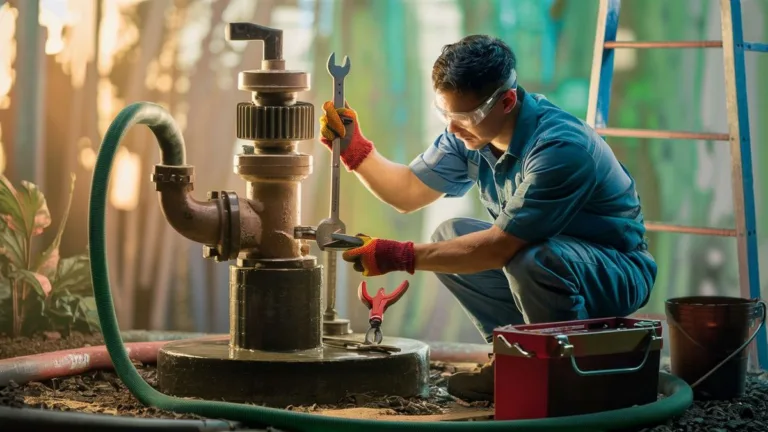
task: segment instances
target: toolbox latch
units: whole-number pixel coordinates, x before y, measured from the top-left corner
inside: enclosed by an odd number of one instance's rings
[[[513,352],[513,355],[521,356],[522,357],[531,358],[535,357],[535,353],[524,350],[520,344],[516,342],[512,344],[501,334],[497,334],[497,339],[504,344],[505,347]]]

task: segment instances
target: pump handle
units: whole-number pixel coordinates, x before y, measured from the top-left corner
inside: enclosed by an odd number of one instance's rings
[[[225,30],[225,36],[226,40],[235,41],[241,41],[260,40],[264,42],[264,60],[283,60],[282,56],[283,40],[283,31],[280,29],[276,29],[256,24],[244,22],[228,23]]]

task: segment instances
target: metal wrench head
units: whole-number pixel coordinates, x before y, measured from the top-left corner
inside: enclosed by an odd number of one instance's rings
[[[329,57],[327,65],[327,69],[329,73],[334,79],[339,80],[343,79],[349,72],[350,68],[350,59],[346,56],[344,57],[342,66],[335,65],[335,52],[332,52]]]
[[[317,244],[321,251],[325,251],[326,245],[333,242],[332,233],[345,233],[346,229],[345,225],[342,221],[329,218],[325,218],[316,226],[316,235],[315,239]]]

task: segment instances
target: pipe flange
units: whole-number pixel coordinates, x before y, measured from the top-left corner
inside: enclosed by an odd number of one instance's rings
[[[238,89],[251,92],[262,93],[296,93],[306,91],[310,89],[310,74],[302,71],[295,71],[276,69],[269,70],[253,70],[243,71],[238,74]],[[272,64],[268,63],[267,66],[272,67],[284,67],[284,64]]]
[[[214,245],[203,245],[203,258],[211,258],[219,262],[227,261],[238,257],[241,248],[240,225],[240,217],[239,200],[236,193],[232,191],[210,191],[208,194],[208,201],[217,201],[220,214],[220,220],[222,221],[218,244]]]
[[[191,186],[194,182],[194,166],[186,165],[180,165],[182,166],[156,164],[154,167],[154,171],[151,175],[151,181],[155,183],[155,190],[159,191],[163,190],[165,185],[172,184],[176,186],[189,184]]]
[[[314,138],[314,105],[301,101],[289,106],[263,106],[248,102],[239,103],[237,107],[237,138],[256,141],[266,141],[270,140],[283,141],[292,141],[309,140]]]
[[[266,154],[252,155],[242,154],[235,156],[233,171],[245,180],[253,182],[265,179],[278,179],[286,181],[295,181],[302,180],[311,174],[313,169],[312,160],[312,155],[301,153],[292,153],[288,154]]]

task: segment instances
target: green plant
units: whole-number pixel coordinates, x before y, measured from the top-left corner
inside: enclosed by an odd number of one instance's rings
[[[67,205],[55,237],[49,246],[41,252],[35,249],[37,239],[52,222],[46,199],[38,187],[31,182],[23,181],[17,190],[6,177],[0,175],[0,299],[0,308],[4,313],[6,325],[10,324],[12,336],[17,336],[42,331],[58,331],[66,336],[73,330],[91,332],[98,329],[98,319],[92,289],[88,254],[83,254],[65,258],[60,258],[59,247],[70,210],[74,191],[75,177],[72,173]]]

